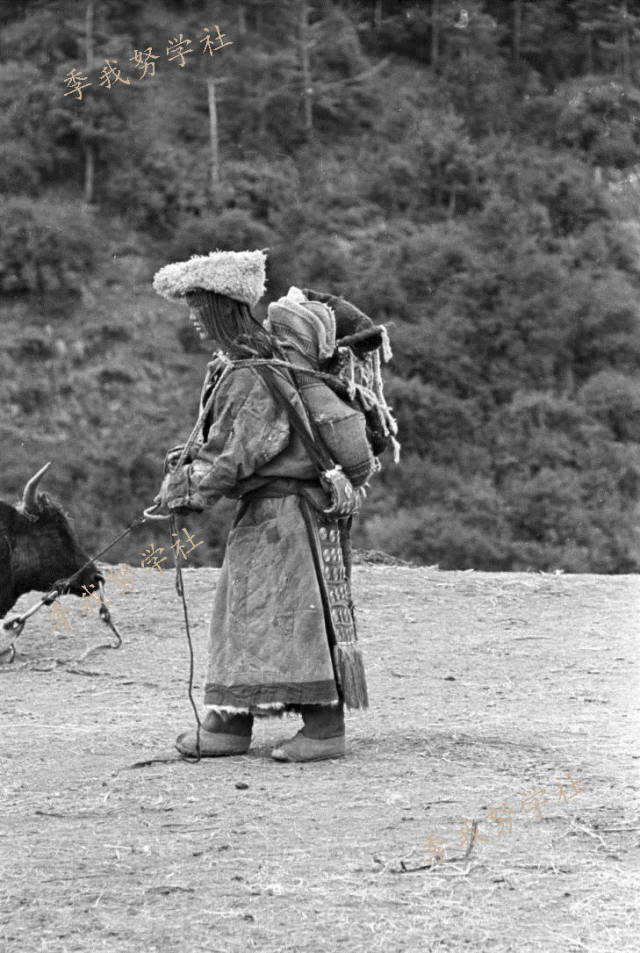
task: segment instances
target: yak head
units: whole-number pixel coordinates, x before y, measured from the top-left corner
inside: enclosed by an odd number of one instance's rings
[[[0,580],[4,598],[0,598],[0,615],[9,610],[21,595],[31,590],[48,591],[57,587],[57,583],[70,580],[64,591],[80,596],[84,594],[83,586],[89,588],[103,581],[103,576],[93,562],[85,566],[89,558],[82,548],[67,517],[60,506],[45,493],[38,491],[38,484],[52,464],[48,463],[25,484],[21,501],[14,508],[0,503],[0,550],[4,545],[8,558],[8,578]],[[5,570],[0,568],[0,575],[4,577]]]

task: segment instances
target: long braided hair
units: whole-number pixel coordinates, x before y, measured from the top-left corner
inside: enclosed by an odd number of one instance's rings
[[[247,304],[218,293],[201,289],[187,292],[186,298],[189,305],[194,311],[205,332],[233,359],[254,356],[262,358],[282,357],[281,347],[275,336],[269,333],[253,315]]]

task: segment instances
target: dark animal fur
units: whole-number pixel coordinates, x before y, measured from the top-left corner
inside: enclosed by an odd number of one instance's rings
[[[308,300],[319,301],[327,305],[333,310],[336,321],[336,340],[338,346],[349,346],[358,357],[363,357],[367,352],[377,349],[382,343],[382,329],[376,326],[370,317],[346,300],[341,297],[322,292],[317,292],[310,289],[302,289]]]
[[[0,617],[4,616],[13,606],[20,596],[32,590],[47,591],[57,582],[74,575],[89,558],[81,547],[67,517],[60,506],[45,493],[38,493],[37,500],[36,520],[31,520],[16,507],[0,501]],[[83,585],[97,584],[100,575],[96,565],[90,564],[68,590],[81,596]]]

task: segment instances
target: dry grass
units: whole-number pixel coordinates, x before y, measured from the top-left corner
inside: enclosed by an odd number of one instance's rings
[[[191,719],[186,694],[187,651],[171,575],[136,571],[136,591],[123,595],[111,589],[112,611],[126,643],[119,652],[86,650],[106,640],[107,630],[76,612],[70,633],[55,634],[45,610],[29,623],[20,641],[16,664],[0,668],[0,792],[0,950],[61,951],[323,953],[372,951],[615,952],[637,950],[638,776],[637,578],[440,572],[433,569],[357,566],[355,584],[373,708],[348,718],[350,757],[341,761],[302,766],[275,763],[267,756],[274,741],[297,727],[288,719],[261,722],[248,756],[191,765],[174,759],[173,738]],[[215,570],[186,570],[185,577],[200,672]],[[533,784],[546,791],[540,818],[520,803]],[[500,834],[489,812],[504,803],[511,808],[513,829]],[[556,785],[571,774],[580,792],[563,802]],[[431,837],[449,845],[442,864],[425,847]],[[461,835],[463,820],[479,822],[472,849]]]

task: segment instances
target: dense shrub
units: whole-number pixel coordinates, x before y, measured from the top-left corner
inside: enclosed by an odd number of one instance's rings
[[[640,90],[604,77],[588,76],[571,81],[560,88],[557,94],[559,109],[556,122],[556,136],[559,143],[578,148],[588,155],[596,163],[611,167],[624,168],[636,164],[640,142],[640,126],[637,119],[640,108]]]
[[[101,190],[105,204],[113,210],[125,208],[131,221],[137,228],[145,228],[162,237],[173,232],[183,217],[201,215],[211,208],[206,157],[203,150],[188,151],[180,146],[167,147],[151,147],[140,156],[132,155],[128,157],[129,161],[118,165],[101,182]]]
[[[269,245],[272,234],[266,226],[241,209],[228,209],[216,214],[211,212],[198,216],[184,216],[180,221],[171,239],[167,244],[167,254],[170,260],[178,260],[185,259],[195,254],[207,254],[211,251],[264,247]]]
[[[223,173],[225,202],[228,208],[241,209],[252,217],[273,226],[290,214],[292,206],[296,206],[299,200],[299,173],[294,163],[286,160],[268,162],[258,155],[249,160],[233,160],[225,163]]]
[[[590,413],[609,428],[616,440],[640,443],[640,383],[637,379],[613,370],[605,370],[596,374],[585,383],[580,392],[581,402]]]
[[[378,549],[426,564],[438,564],[441,569],[463,569],[481,566],[485,569],[498,571],[509,567],[511,562],[509,543],[497,534],[488,534],[484,528],[474,524],[473,513],[451,513],[443,504],[410,509],[400,509],[389,515],[378,515],[367,521],[365,541],[370,548]]]
[[[35,167],[36,159],[36,153],[27,146],[21,145],[13,141],[0,142],[0,192],[13,195],[22,193],[31,194],[36,191],[41,181],[41,176]]]
[[[87,272],[95,262],[101,242],[98,230],[91,217],[78,202],[60,203],[48,200],[36,201],[28,197],[6,198],[0,198],[0,215],[3,225],[0,235],[0,291],[4,293],[32,293],[64,291],[80,288]]]
[[[157,76],[138,79],[125,51],[143,41],[161,51],[167,22],[196,36],[202,4],[113,0],[95,5],[93,81],[82,100],[63,94],[65,74],[86,61],[85,36],[75,1],[0,4],[0,280],[6,335],[0,346],[0,400],[7,409],[6,442],[13,449],[1,480],[7,492],[32,470],[30,461],[60,457],[56,481],[73,495],[96,543],[121,529],[153,495],[161,477],[163,448],[178,443],[196,413],[205,349],[186,322],[184,304],[162,302],[150,291],[153,272],[164,263],[219,248],[268,248],[268,292],[255,314],[292,284],[343,294],[389,330],[395,357],[386,373],[387,395],[398,419],[403,452],[400,468],[385,455],[385,469],[373,482],[357,533],[360,543],[451,568],[530,569],[615,572],[640,570],[637,518],[640,487],[640,209],[638,49],[633,32],[634,5],[556,0],[514,4],[512,0],[364,3],[307,3],[308,86],[302,86],[300,3],[219,1],[220,20],[234,44],[213,58],[193,56],[184,70],[159,58]],[[195,522],[207,541],[194,558],[220,559],[229,504]],[[104,55],[118,60],[133,82],[108,90],[97,83]],[[218,179],[212,182],[210,78],[216,82]],[[93,217],[78,203],[93,179]]]

